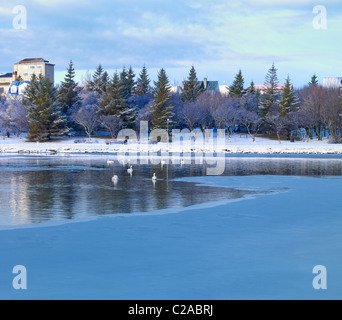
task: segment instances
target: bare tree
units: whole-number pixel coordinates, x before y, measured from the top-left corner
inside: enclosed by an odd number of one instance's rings
[[[9,102],[6,100],[2,100],[0,104],[0,129],[2,133],[2,134],[4,138],[7,134],[8,138],[10,136],[11,126],[11,109],[9,106]]]
[[[10,103],[11,113],[11,125],[19,134],[20,138],[22,137],[22,133],[27,130],[28,130],[29,126],[29,123],[25,106],[19,101],[15,100],[14,100]]]
[[[85,132],[88,136],[89,140],[91,140],[91,135],[96,128],[98,127],[99,123],[99,118],[97,114],[98,109],[97,105],[91,104],[90,105],[86,105],[80,108],[77,112],[72,115],[72,119],[79,125],[82,126]]]
[[[329,135],[332,139],[333,143],[339,141],[341,129],[341,120],[340,113],[341,115],[340,94],[340,89],[336,88],[332,88],[330,89],[325,89],[325,101],[323,105],[322,112],[322,121],[326,129],[328,129]]]
[[[80,91],[79,95],[82,101],[82,105],[93,105],[97,104],[100,97],[99,93],[95,91],[90,91],[85,87]]]
[[[213,111],[213,117],[215,122],[215,126],[218,128],[227,128],[227,132],[230,141],[233,134],[235,126],[239,123],[240,117],[239,109],[234,104],[230,103],[229,104],[230,100],[227,100],[226,103],[225,103],[221,105]]]
[[[273,113],[267,116],[266,121],[275,129],[276,133],[279,143],[281,143],[281,135],[280,137],[281,132],[286,126],[288,123],[288,121],[286,117],[278,115],[280,114],[278,113],[274,113],[273,111]]]
[[[303,111],[307,113],[308,117],[315,123],[312,129],[316,131],[319,140],[323,140],[324,121],[323,123],[322,113],[324,108],[325,100],[325,89],[321,86],[305,86],[300,92],[300,97],[302,101],[302,105],[301,107]]]
[[[152,119],[152,109],[153,101],[150,101],[149,103],[139,110],[139,113],[138,111],[135,121],[136,119],[136,126],[139,130],[140,128],[140,122],[143,121],[148,121],[149,125],[151,125]]]
[[[123,121],[118,116],[112,115],[106,115],[108,116],[102,115],[104,116],[100,116],[100,121],[101,125],[109,131],[113,140],[116,136],[119,131],[122,127],[123,125]]]
[[[252,138],[254,143],[256,140],[256,135],[258,132],[263,122],[261,118],[257,112],[255,111],[251,111],[244,107],[241,107],[239,111],[239,120],[242,125],[246,128],[248,135]]]
[[[182,112],[181,111],[182,116],[190,130],[192,131],[193,130],[195,125],[200,121],[202,115],[201,112],[201,108],[199,103],[195,101],[195,102],[186,103],[184,104]]]
[[[220,94],[216,92],[205,91],[197,98],[196,103],[197,103],[200,115],[199,125],[201,126],[201,130],[204,132],[205,129],[208,128],[214,124],[214,120],[212,116],[215,110],[221,105],[225,103],[226,98],[221,96]]]

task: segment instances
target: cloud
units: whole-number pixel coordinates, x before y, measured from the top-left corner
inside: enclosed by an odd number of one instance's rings
[[[317,56],[324,55],[325,65],[335,64],[335,71],[342,65],[337,59],[342,45],[337,41],[341,28],[341,9],[332,10],[338,2],[334,0],[326,0],[324,4],[331,4],[328,8],[328,30],[321,32],[313,29],[312,24],[313,16],[312,9],[316,2],[309,0],[297,1],[243,0],[238,1],[220,0],[210,0],[210,4],[203,0],[187,0],[180,6],[169,0],[118,0],[110,1],[100,0],[96,2],[72,0],[24,0],[20,2],[27,7],[28,19],[28,29],[23,32],[14,32],[9,18],[7,29],[2,26],[2,37],[0,41],[0,68],[6,71],[16,60],[33,56],[42,57],[56,63],[56,70],[64,71],[70,58],[74,61],[75,67],[86,70],[96,68],[100,62],[108,69],[121,68],[124,64],[138,68],[145,64],[154,69],[162,67],[178,73],[182,69],[186,77],[191,64],[197,65],[201,72],[223,77],[223,74],[233,77],[238,68],[246,69],[247,77],[257,78],[262,82],[265,73],[272,61],[279,65],[279,69],[286,68],[286,73],[302,71],[293,78],[300,80],[305,74],[304,69],[310,75],[317,64],[322,69],[323,61]],[[12,11],[13,1],[3,0],[0,8],[8,8]]]
[[[77,0],[34,0],[35,3],[46,6],[54,6],[68,4],[80,4],[80,5],[85,3],[89,3],[89,1],[87,0],[81,0],[83,1]]]
[[[0,6],[0,15],[5,16],[13,15],[12,9],[14,8],[7,6]]]

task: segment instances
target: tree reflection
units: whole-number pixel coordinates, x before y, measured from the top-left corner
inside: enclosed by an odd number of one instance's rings
[[[34,159],[27,157],[16,158],[6,157],[0,157],[1,183],[0,200],[3,205],[1,214],[12,218],[12,223],[31,223],[57,219],[72,219],[78,217],[122,213],[145,212],[172,207],[189,206],[210,201],[239,198],[254,192],[228,188],[210,187],[176,180],[181,177],[205,176],[207,166],[205,158],[201,161],[174,162],[168,160],[162,165],[156,161],[152,164],[145,161],[144,164],[135,163],[133,175],[127,174],[127,165],[123,165],[117,161],[113,165],[108,166],[105,157],[93,157],[88,158],[68,157],[54,157]],[[269,175],[315,176],[342,176],[342,159],[337,159],[265,157],[235,157],[227,156],[224,175],[228,176]],[[115,186],[112,181],[113,174],[118,175],[119,180]],[[158,178],[154,185],[151,179],[154,172]]]

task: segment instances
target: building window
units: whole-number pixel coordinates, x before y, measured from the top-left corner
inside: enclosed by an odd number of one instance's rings
[[[23,76],[28,76],[28,73],[24,73]]]
[[[13,94],[17,94],[17,88],[18,90],[17,86],[14,85],[10,87],[10,93]]]
[[[36,67],[39,69],[42,69],[42,66],[40,65]]]
[[[35,66],[30,66],[31,69],[35,69]]]

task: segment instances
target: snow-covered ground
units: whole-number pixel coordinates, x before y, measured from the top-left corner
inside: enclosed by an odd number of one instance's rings
[[[187,178],[182,180],[221,186],[274,191],[268,194],[258,195],[237,201],[215,202],[185,208],[169,209],[143,214],[104,216],[85,221],[59,222],[17,227],[4,228],[0,232],[0,299],[215,299],[342,299],[342,204],[336,192],[341,189],[341,177],[317,178],[278,176],[258,176],[228,177],[220,176]],[[315,265],[323,265],[328,269],[328,290],[315,290],[311,284],[316,275],[312,272]],[[13,275],[12,268],[16,265],[24,265],[27,271],[27,290],[14,290],[12,286]]]
[[[75,141],[82,141],[82,139],[76,138],[67,139],[54,141],[46,143],[35,143],[25,142],[25,139],[21,139],[12,137],[0,140],[0,153],[114,153],[137,152],[151,153],[162,152],[187,153],[191,152],[212,153],[249,153],[272,154],[342,154],[342,144],[329,144],[327,140],[319,141],[316,139],[305,142],[299,141],[295,142],[283,141],[280,143],[277,141],[258,137],[254,143],[250,137],[236,135],[229,141],[227,137],[225,140],[216,139],[205,141],[196,140],[197,142],[186,141],[179,143],[164,143],[152,144],[131,142],[127,144],[117,143],[111,144],[107,144],[108,140],[105,139],[93,138],[91,142],[83,142],[75,143]]]

